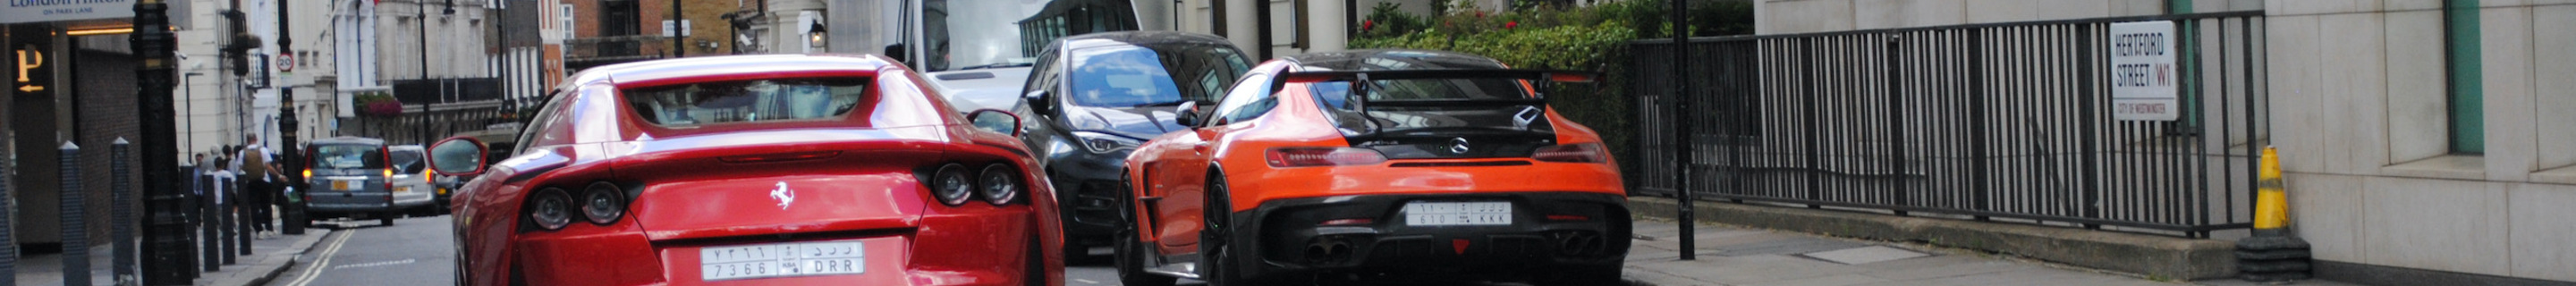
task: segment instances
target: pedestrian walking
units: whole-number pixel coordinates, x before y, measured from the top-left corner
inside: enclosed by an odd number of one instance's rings
[[[251,218],[249,222],[255,236],[264,238],[273,236],[275,218],[273,212],[271,203],[279,193],[278,184],[283,181],[283,177],[275,171],[273,152],[269,151],[256,135],[245,136],[245,144],[239,152],[232,168],[238,172],[243,185],[240,197]]]

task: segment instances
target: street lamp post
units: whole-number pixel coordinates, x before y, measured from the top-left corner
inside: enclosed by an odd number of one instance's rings
[[[275,142],[283,147],[277,149],[284,168],[282,172],[287,179],[280,183],[287,186],[301,186],[304,179],[301,170],[305,167],[301,159],[300,123],[294,98],[293,86],[289,79],[285,79],[282,73],[277,86],[280,96],[279,126],[280,138]],[[299,235],[303,233],[305,224],[302,207],[299,199],[288,198],[277,190],[249,190],[263,193],[257,195],[274,195],[280,198],[275,202],[285,202],[279,230],[280,234],[292,234]],[[278,47],[277,51],[283,55],[292,55],[291,29],[289,4],[293,1],[278,1],[277,5]],[[269,219],[261,216],[262,220]]]
[[[185,285],[193,282],[188,278],[196,270],[188,264],[194,257],[188,247],[189,237],[188,226],[182,216],[184,199],[176,184],[179,179],[172,106],[175,47],[175,35],[169,30],[168,5],[161,0],[141,0],[135,2],[133,24],[136,32],[129,35],[130,47],[141,61],[135,75],[139,87],[136,93],[137,114],[148,119],[139,123],[141,144],[144,188],[148,195],[145,235],[149,253],[142,255],[150,260],[143,267],[143,277],[116,277],[119,284],[134,283],[153,285]]]

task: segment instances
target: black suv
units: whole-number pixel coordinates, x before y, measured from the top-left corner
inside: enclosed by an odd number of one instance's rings
[[[1168,132],[1189,130],[1175,122],[1174,107],[1188,101],[1211,102],[1249,68],[1252,61],[1225,39],[1205,34],[1164,31],[1140,31],[1087,34],[1062,38],[1040,52],[1022,92],[1024,101],[1012,110],[1028,124],[1024,139],[1036,152],[1056,191],[1063,212],[1066,258],[1086,257],[1090,246],[1108,246],[1115,231],[1128,222],[1116,211],[1126,191],[1120,183],[1120,167],[1133,149],[1142,142]]]

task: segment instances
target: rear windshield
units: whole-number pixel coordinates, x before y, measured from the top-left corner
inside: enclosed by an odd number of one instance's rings
[[[1398,107],[1394,106],[1367,106],[1352,103],[1350,80],[1312,83],[1310,89],[1331,119],[1347,134],[1356,133],[1456,127],[1551,132],[1551,127],[1543,120],[1545,106],[1527,105],[1475,105]],[[1373,102],[1419,100],[1499,100],[1530,99],[1518,80],[1503,78],[1480,78],[1476,79],[1429,79],[1373,80],[1366,99]]]
[[[867,90],[864,78],[832,78],[828,79],[766,79],[701,83],[622,90],[632,110],[647,122],[661,126],[689,126],[732,123],[805,120],[838,117],[849,113]]]
[[[313,168],[318,169],[379,169],[387,166],[380,146],[366,145],[315,145],[314,149]]]
[[[402,150],[391,150],[391,162],[396,172],[403,173],[412,173],[422,171],[425,166],[421,150],[413,150],[406,149]]]

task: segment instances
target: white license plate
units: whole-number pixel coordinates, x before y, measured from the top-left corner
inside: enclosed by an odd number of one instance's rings
[[[701,248],[702,281],[801,276],[858,274],[864,273],[864,255],[862,242],[857,241],[790,243]]]
[[[1447,226],[1470,225],[1512,225],[1512,205],[1508,202],[1413,202],[1405,205],[1402,210],[1406,218],[1406,224],[1410,226]]]

